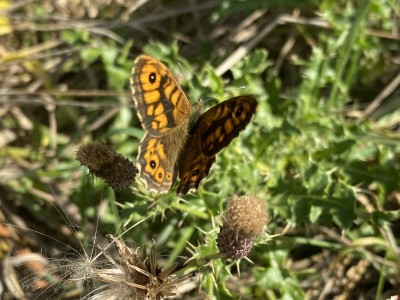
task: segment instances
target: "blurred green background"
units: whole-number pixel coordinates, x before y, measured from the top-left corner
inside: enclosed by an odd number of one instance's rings
[[[232,194],[252,194],[266,201],[271,216],[266,235],[259,240],[249,256],[237,263],[217,259],[201,269],[196,288],[182,295],[183,299],[386,299],[399,293],[400,281],[400,171],[400,1],[228,1],[76,0],[0,1],[0,254],[2,268],[15,249],[22,249],[51,258],[54,253],[92,247],[94,233],[99,240],[110,232],[138,245],[156,239],[161,265],[216,252],[215,240],[220,224],[219,216]],[[165,62],[187,93],[192,105],[198,101],[196,93],[203,99],[215,97],[207,107],[237,95],[254,94],[260,103],[254,120],[232,144],[219,154],[209,176],[195,194],[179,197],[173,191],[156,199],[131,190],[113,191],[100,179],[93,178],[75,159],[75,152],[81,144],[111,140],[117,152],[135,161],[143,131],[134,110],[129,87],[129,80],[133,59],[141,53],[147,53]],[[19,274],[24,293],[30,299],[33,281]],[[15,299],[7,289],[6,276],[2,274],[3,299]],[[51,299],[64,299],[67,293],[61,293]]]

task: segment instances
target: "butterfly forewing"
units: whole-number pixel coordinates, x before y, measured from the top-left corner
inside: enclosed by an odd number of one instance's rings
[[[202,179],[208,176],[211,167],[215,160],[215,155],[232,141],[247,125],[255,114],[257,106],[257,100],[252,96],[239,96],[223,102],[213,107],[201,116],[191,129],[189,138],[179,160],[179,172],[180,182],[176,192],[184,194],[191,190],[197,189]]]
[[[159,61],[149,56],[141,55],[135,61],[132,69],[131,86],[135,107],[139,118],[145,130],[152,136],[161,136],[171,131],[187,121],[190,113],[190,107],[189,102],[185,94],[175,79],[166,66]]]
[[[214,156],[225,147],[230,144],[233,139],[238,136],[241,131],[246,127],[251,120],[257,108],[257,102],[254,96],[239,96],[223,102],[211,108],[202,115],[198,122],[198,130],[201,137],[201,145],[202,153],[207,156]]]

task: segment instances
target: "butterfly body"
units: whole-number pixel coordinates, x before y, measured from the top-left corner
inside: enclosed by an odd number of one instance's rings
[[[239,96],[223,102],[202,113],[202,104],[192,110],[184,92],[166,66],[155,58],[141,54],[135,61],[132,69],[131,86],[134,102],[138,116],[146,133],[140,144],[137,162],[140,177],[149,191],[159,194],[168,192],[179,174],[180,182],[176,192],[183,194],[195,189],[208,174],[217,153],[229,144],[246,126],[251,120],[257,108],[257,102],[254,96]]]

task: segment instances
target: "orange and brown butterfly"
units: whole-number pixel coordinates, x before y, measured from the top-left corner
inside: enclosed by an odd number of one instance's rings
[[[135,107],[145,133],[144,137],[140,143],[137,164],[140,179],[149,191],[158,194],[165,193],[170,190],[179,174],[180,181],[176,192],[183,194],[198,188],[199,184],[208,174],[218,152],[228,145],[246,126],[251,120],[257,108],[257,102],[254,96],[238,96],[223,102],[207,110],[204,114],[200,113],[202,105],[197,105],[191,109],[188,99],[181,87],[166,66],[158,60],[150,56],[141,55],[136,58],[132,69],[131,86]]]

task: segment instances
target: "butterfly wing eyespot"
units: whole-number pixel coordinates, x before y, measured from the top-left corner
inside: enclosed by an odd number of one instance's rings
[[[150,83],[150,84],[154,84],[156,81],[156,74],[155,72],[151,72],[149,75],[149,79],[148,79]]]
[[[239,96],[223,102],[213,107],[204,113],[193,126],[190,131],[190,135],[179,161],[179,172],[180,182],[176,192],[181,194],[185,194],[190,191],[197,189],[201,181],[208,176],[211,167],[215,161],[216,154],[229,144],[248,124],[256,112],[257,104],[257,100],[252,96]]]
[[[167,150],[165,138],[161,138],[153,137],[148,134],[146,134],[140,144],[139,154],[137,159],[138,165],[138,170],[139,178],[143,181],[150,192],[157,193],[163,193],[168,192],[174,182],[175,170],[174,163],[172,163],[166,158],[168,149]]]

